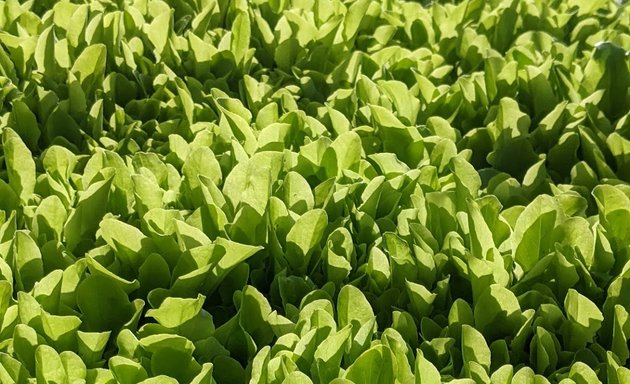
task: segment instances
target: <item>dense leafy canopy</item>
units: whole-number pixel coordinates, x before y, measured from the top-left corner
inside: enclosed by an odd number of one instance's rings
[[[620,0],[477,0],[420,2],[397,0],[60,0],[0,1],[0,383],[147,383],[357,383],[437,384],[441,383],[630,383],[630,285],[630,6]]]

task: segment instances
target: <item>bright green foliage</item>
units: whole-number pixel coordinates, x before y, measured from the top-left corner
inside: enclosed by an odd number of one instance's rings
[[[623,0],[86,0],[0,0],[0,383],[111,384],[166,383],[223,384],[411,384],[630,383],[630,19],[630,4]]]

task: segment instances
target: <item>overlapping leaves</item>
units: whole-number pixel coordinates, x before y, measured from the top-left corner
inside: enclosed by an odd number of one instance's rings
[[[340,0],[284,1],[34,1],[0,0],[0,313],[0,383],[441,383],[627,383],[630,333],[629,173],[630,86],[630,9],[625,2],[514,0],[435,2]]]

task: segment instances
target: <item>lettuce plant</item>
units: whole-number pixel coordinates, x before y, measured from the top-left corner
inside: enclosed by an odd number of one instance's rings
[[[625,0],[488,0],[417,1],[405,0],[89,0],[0,0],[0,382],[65,384],[212,383],[291,384],[413,384],[630,383],[630,7]]]

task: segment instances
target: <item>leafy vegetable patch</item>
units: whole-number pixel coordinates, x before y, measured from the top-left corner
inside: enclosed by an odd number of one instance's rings
[[[359,0],[148,0],[34,1],[0,0],[0,383],[108,384],[167,383],[337,384],[542,383],[630,383],[630,7],[626,1],[546,0],[381,1]]]

